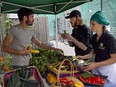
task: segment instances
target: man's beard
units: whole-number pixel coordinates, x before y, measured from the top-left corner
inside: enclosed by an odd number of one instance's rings
[[[71,25],[73,27],[77,27],[78,26],[76,22],[75,24]]]
[[[31,23],[28,19],[26,22],[26,23],[28,26],[32,26],[33,24],[33,20]]]

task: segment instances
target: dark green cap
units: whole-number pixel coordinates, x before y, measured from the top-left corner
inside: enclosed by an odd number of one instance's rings
[[[93,14],[90,20],[91,22],[91,20],[95,21],[100,24],[105,25],[109,25],[109,23],[105,16],[102,12],[103,11],[98,11],[94,14]]]

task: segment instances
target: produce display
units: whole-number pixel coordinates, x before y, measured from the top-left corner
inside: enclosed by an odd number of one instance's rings
[[[104,85],[107,77],[104,76],[94,75],[89,72],[85,72],[85,73],[80,74],[79,79],[84,83],[94,85]]]
[[[60,79],[60,83],[61,83],[63,87],[84,87],[84,84],[80,81],[78,79],[71,77],[73,78],[67,77],[62,78]]]
[[[52,63],[54,64],[50,64],[50,67],[54,69],[54,70],[58,70],[60,65],[60,63]],[[61,70],[63,71],[67,71],[70,70],[70,65],[69,67],[68,62],[66,66],[66,64],[61,66]]]
[[[45,73],[47,69],[55,71],[56,75],[58,73],[56,73],[58,70],[60,66],[60,71],[62,75],[65,71],[66,75],[71,69],[70,64],[68,61],[66,61],[61,65],[62,60],[64,60],[64,58],[68,58],[67,56],[63,56],[56,52],[52,50],[47,50],[42,48],[38,48],[40,49],[36,49],[39,50],[39,53],[32,53],[32,57],[30,61],[30,65],[32,65],[36,66],[39,70],[42,76],[43,74],[44,76],[44,72]],[[65,78],[66,77],[61,77],[60,82],[62,85],[62,87],[84,87],[84,84],[95,85],[100,86],[105,84],[107,77],[104,76],[94,75],[92,73],[88,72],[81,72],[79,76],[79,80],[77,81],[75,81],[71,79],[67,79],[67,77]],[[47,79],[50,83],[54,83],[57,82],[57,76],[50,73],[47,75]],[[73,64],[75,63],[76,64],[74,61],[74,60],[77,61],[78,61],[78,58],[71,56],[71,59],[70,58],[68,59],[72,60]],[[88,62],[89,61],[91,60],[87,60],[87,62],[85,62],[84,61],[84,65],[89,63]],[[75,66],[74,69],[76,69]],[[77,64],[79,64],[78,62]],[[49,69],[48,67],[49,65]]]
[[[59,61],[60,59],[61,61],[59,53],[55,52],[57,51],[51,50],[47,50],[42,48],[40,48],[36,50],[39,50],[39,53],[34,54],[36,53],[32,53],[32,58],[30,60],[30,65],[32,65],[36,66],[39,70],[41,74],[44,74],[45,73],[47,69],[47,65],[54,63],[58,63]]]
[[[4,57],[0,56],[0,74],[2,74],[6,72],[8,72],[12,69],[11,68],[12,63],[11,65],[12,61],[12,57],[8,54],[7,53]]]
[[[64,77],[70,75],[73,71],[74,74],[74,76],[78,76],[78,70],[74,67],[72,63],[69,59],[65,57],[65,59],[63,59],[63,61],[56,63],[52,63],[48,66],[47,67],[49,71],[57,75],[58,75],[58,72],[60,72],[60,77]],[[75,70],[73,70],[73,69],[74,69]]]

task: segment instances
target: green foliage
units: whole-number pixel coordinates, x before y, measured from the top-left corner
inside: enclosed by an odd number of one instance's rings
[[[88,78],[94,75],[90,72],[85,72],[79,75],[83,77],[85,78]]]
[[[4,16],[5,18],[3,23],[5,28],[5,32],[7,33],[8,31],[13,25],[12,21],[8,18],[6,14],[4,14]]]
[[[10,71],[12,66],[12,58],[9,54],[5,54],[2,58],[4,59],[2,60],[0,60],[0,73],[4,73]]]
[[[37,66],[37,67],[42,75],[43,74],[44,74],[47,69],[47,65],[51,64],[52,63],[58,63],[59,61],[60,55],[56,52],[52,50],[48,50],[41,48],[37,49],[41,52],[37,54],[32,54],[32,58],[30,60],[30,65],[32,65]]]

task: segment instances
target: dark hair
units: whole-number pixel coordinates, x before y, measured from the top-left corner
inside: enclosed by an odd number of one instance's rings
[[[17,12],[18,16],[20,21],[22,21],[24,16],[28,16],[27,17],[32,14],[34,14],[34,13],[31,9],[25,8],[20,8]]]
[[[102,28],[104,33],[106,30],[107,32],[106,27],[104,24]]]

